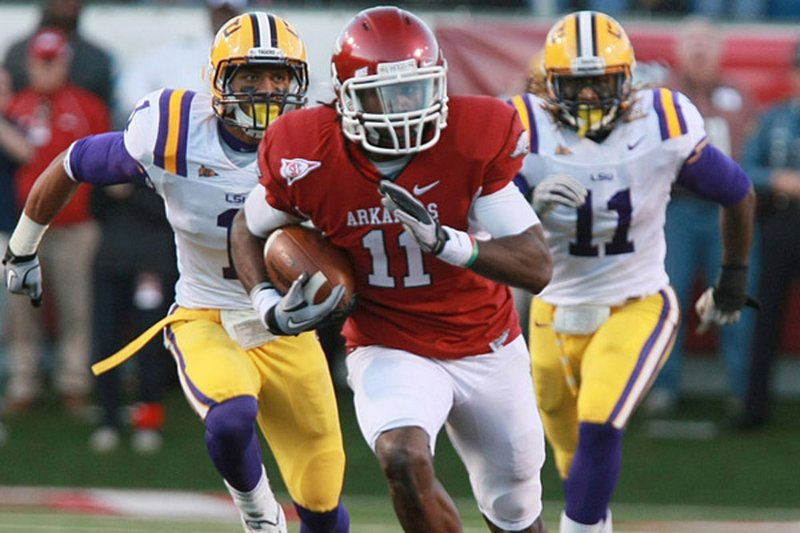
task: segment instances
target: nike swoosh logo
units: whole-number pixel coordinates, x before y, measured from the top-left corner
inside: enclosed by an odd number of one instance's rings
[[[412,191],[415,196],[419,196],[427,192],[437,186],[440,182],[440,180],[436,181],[424,186],[414,185]]]
[[[639,139],[632,143],[628,143],[627,146],[627,147],[629,150],[633,150],[635,147],[639,145],[644,138],[644,136],[643,136],[639,138]]]
[[[535,320],[534,323],[535,327],[550,327],[551,324],[547,323],[540,323],[540,322]]]
[[[295,321],[291,316],[287,321],[287,326],[294,329],[297,328],[305,328],[310,326],[318,321],[317,317],[310,319],[299,321]]]

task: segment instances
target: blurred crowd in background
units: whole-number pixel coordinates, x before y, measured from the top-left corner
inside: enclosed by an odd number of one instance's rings
[[[402,2],[403,7],[413,10],[418,9],[478,9],[482,10],[517,9],[563,13],[581,9],[589,9],[601,11],[614,16],[645,14],[651,13],[678,16],[695,14],[717,18],[745,21],[773,19],[778,20],[800,16],[800,2],[793,0],[434,0],[430,1],[418,0]],[[272,6],[348,8],[363,8],[376,4],[359,0],[299,0],[291,2],[264,0],[254,0],[251,5],[266,7]],[[181,5],[192,4],[191,0],[141,0],[140,3],[168,5]]]
[[[88,446],[99,454],[114,451],[131,427],[132,447],[143,453],[159,450],[165,415],[161,400],[175,380],[168,354],[156,340],[148,345],[147,352],[99,380],[89,374],[89,365],[115,351],[167,311],[177,273],[171,234],[160,200],[145,187],[119,186],[93,192],[85,187],[51,229],[40,253],[44,272],[59,282],[46,281],[43,307],[33,309],[24,298],[10,298],[5,290],[0,291],[0,378],[3,418],[32,413],[47,395],[56,395],[70,416],[93,416],[97,426],[88,439]],[[433,9],[467,8],[562,13],[583,7],[621,16],[651,13],[691,17],[681,25],[675,65],[657,81],[687,94],[705,116],[707,132],[716,146],[728,151],[747,170],[759,194],[759,232],[751,261],[750,292],[761,300],[761,313],[746,312],[741,324],[723,327],[717,339],[728,385],[726,392],[735,428],[757,428],[769,420],[771,378],[779,353],[789,289],[800,268],[800,53],[785,67],[792,70],[791,95],[768,106],[756,106],[750,87],[726,78],[721,66],[721,36],[715,24],[719,21],[787,21],[800,16],[800,0],[572,0],[446,0],[402,2],[403,7]],[[79,137],[124,125],[124,119],[142,95],[165,86],[207,91],[200,76],[214,32],[225,20],[248,8],[269,9],[281,2],[236,0],[205,0],[209,25],[190,39],[164,43],[163,48],[114,76],[112,54],[83,36],[79,22],[84,3],[80,0],[44,0],[38,25],[6,51],[0,71],[0,245],[4,247],[29,189],[44,166]],[[692,307],[698,279],[708,279],[719,267],[719,250],[708,245],[717,241],[719,219],[716,208],[676,190],[667,220],[668,270],[681,299],[686,323]],[[669,415],[679,408],[685,327],[672,356],[644,407],[646,415]],[[362,8],[373,2],[293,1],[290,6]],[[337,330],[323,332],[334,369],[342,356]],[[202,2],[153,0],[118,4],[197,5]],[[536,82],[536,62],[528,75]]]

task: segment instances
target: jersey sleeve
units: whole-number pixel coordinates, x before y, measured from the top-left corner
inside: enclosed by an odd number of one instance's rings
[[[674,152],[679,167],[691,156],[698,144],[706,138],[706,133],[703,119],[699,111],[688,97],[679,92],[664,88],[654,89],[653,100],[653,106],[657,116],[659,132],[666,147]]]
[[[157,179],[156,174],[163,176],[176,175],[187,176],[187,142],[190,126],[189,122],[191,103],[195,93],[187,90],[162,89],[148,94],[137,103],[128,120],[124,134],[124,141],[127,152],[149,172],[150,166],[157,166],[166,172],[152,173],[153,179]],[[159,183],[153,183],[157,188]]]
[[[514,181],[524,194],[528,194],[544,176],[536,171],[544,167],[538,161],[538,134],[539,126],[537,122],[538,116],[534,110],[539,104],[533,95],[528,94],[514,96],[506,102],[515,109],[525,132],[526,139],[521,141],[520,148],[525,150],[522,165]]]
[[[124,145],[131,157],[138,161],[146,168],[153,164],[154,157],[153,153],[158,130],[159,118],[158,102],[162,91],[157,91],[148,94],[137,102],[128,119],[124,132]]]
[[[69,177],[75,181],[88,183],[101,186],[130,182],[147,183],[147,174],[141,166],[128,152],[124,144],[123,135],[120,131],[87,136],[71,144],[64,160],[64,167]]]
[[[500,108],[508,112],[503,114],[508,117],[502,143],[496,157],[487,165],[481,195],[489,195],[502,189],[517,176],[521,168],[524,156],[529,152],[529,136],[522,123],[516,110],[508,110],[507,105]],[[499,100],[499,106],[503,105]]]

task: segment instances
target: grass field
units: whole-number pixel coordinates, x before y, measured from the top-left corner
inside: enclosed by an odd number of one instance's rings
[[[613,506],[618,531],[777,531],[800,531],[800,405],[793,403],[778,404],[773,424],[759,432],[739,434],[725,430],[722,402],[699,398],[683,402],[679,415],[669,420],[653,421],[637,415],[626,434],[623,468]],[[222,492],[222,484],[206,456],[202,427],[176,389],[169,395],[164,449],[152,456],[138,456],[125,445],[111,455],[91,455],[86,445],[92,426],[90,422],[66,416],[54,402],[43,404],[34,413],[7,420],[8,439],[0,449],[0,486],[93,487]],[[398,531],[380,472],[355,423],[350,394],[340,390],[340,407],[348,458],[344,497],[353,517],[353,533]],[[120,517],[54,514],[39,508],[12,506],[0,499],[0,532],[166,531],[239,532],[236,523],[206,521],[194,523]],[[466,476],[446,438],[441,438],[436,460],[438,475],[457,501],[465,523],[465,531],[486,531],[472,502]],[[542,473],[546,520],[555,527],[561,504],[561,484],[549,459]],[[272,462],[266,461],[278,497],[288,503],[284,487]]]
[[[619,533],[652,532],[703,533],[787,533],[800,531],[800,510],[774,510],[687,506],[670,506],[618,504],[615,508],[615,530]],[[165,519],[99,516],[87,514],[71,514],[11,507],[0,507],[0,533],[46,532],[51,533],[116,532],[166,533],[237,533],[242,530],[234,520],[193,520],[185,518]],[[351,512],[352,533],[396,533],[400,531],[389,504],[384,498],[362,497],[347,497],[346,502]],[[468,500],[458,499],[457,504],[462,512],[465,533],[483,533],[487,528]],[[552,532],[557,526],[558,507],[555,502],[545,502],[545,519]],[[289,533],[299,532],[299,524],[295,521],[289,523]]]

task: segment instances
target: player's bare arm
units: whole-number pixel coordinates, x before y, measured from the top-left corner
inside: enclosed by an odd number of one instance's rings
[[[21,218],[10,239],[3,258],[5,284],[9,291],[16,294],[26,294],[34,307],[40,307],[42,299],[42,280],[40,264],[37,253],[39,245],[49,224],[75,194],[78,184],[70,179],[63,167],[64,153],[54,159],[36,181],[29,195]]]
[[[245,211],[241,209],[234,218],[230,233],[231,245],[231,253],[239,279],[248,295],[258,285],[267,281],[267,276],[263,261],[263,248],[265,240],[254,235],[248,230]]]
[[[756,196],[752,186],[739,202],[722,209],[721,218],[721,234],[723,245],[723,251],[722,264],[727,265],[733,264],[740,265],[747,265],[751,245],[756,202]]]
[[[512,184],[494,194],[476,199],[474,211],[478,222],[488,229],[493,239],[480,241],[470,234],[442,224],[428,213],[424,206],[405,189],[385,179],[379,186],[383,203],[415,238],[423,250],[452,265],[468,268],[481,275],[495,281],[538,293],[547,285],[552,274],[552,261],[541,226],[529,206]]]
[[[37,179],[26,201],[24,208],[25,215],[38,224],[48,225],[68,203],[77,190],[80,184],[69,177],[64,168],[65,151],[55,158],[45,170]]]
[[[315,304],[313,300],[313,294],[306,290],[310,273],[305,273],[295,280],[283,297],[278,293],[268,278],[264,262],[263,249],[265,240],[274,230],[283,225],[298,222],[295,217],[271,208],[264,200],[263,188],[258,187],[249,197],[245,208],[235,215],[231,230],[231,253],[240,281],[251,299],[253,306],[268,329],[276,335],[294,335],[313,329],[334,311],[344,295],[344,286],[338,285],[323,302]],[[247,210],[256,219],[249,225],[247,219]]]
[[[681,170],[677,182],[705,198],[722,205],[720,231],[723,247],[720,271],[715,284],[707,289],[695,303],[695,309],[700,318],[698,333],[704,333],[710,326],[734,323],[739,320],[742,308],[746,305],[757,307],[757,303],[746,294],[748,259],[752,238],[756,198],[752,184],[742,168],[734,161],[714,146],[703,140],[695,148]]]
[[[519,234],[483,241],[479,243],[480,250],[477,258],[470,269],[479,274],[495,281],[524,289],[533,293],[538,293],[545,287],[550,280],[552,273],[552,259],[541,226],[536,224]]]

